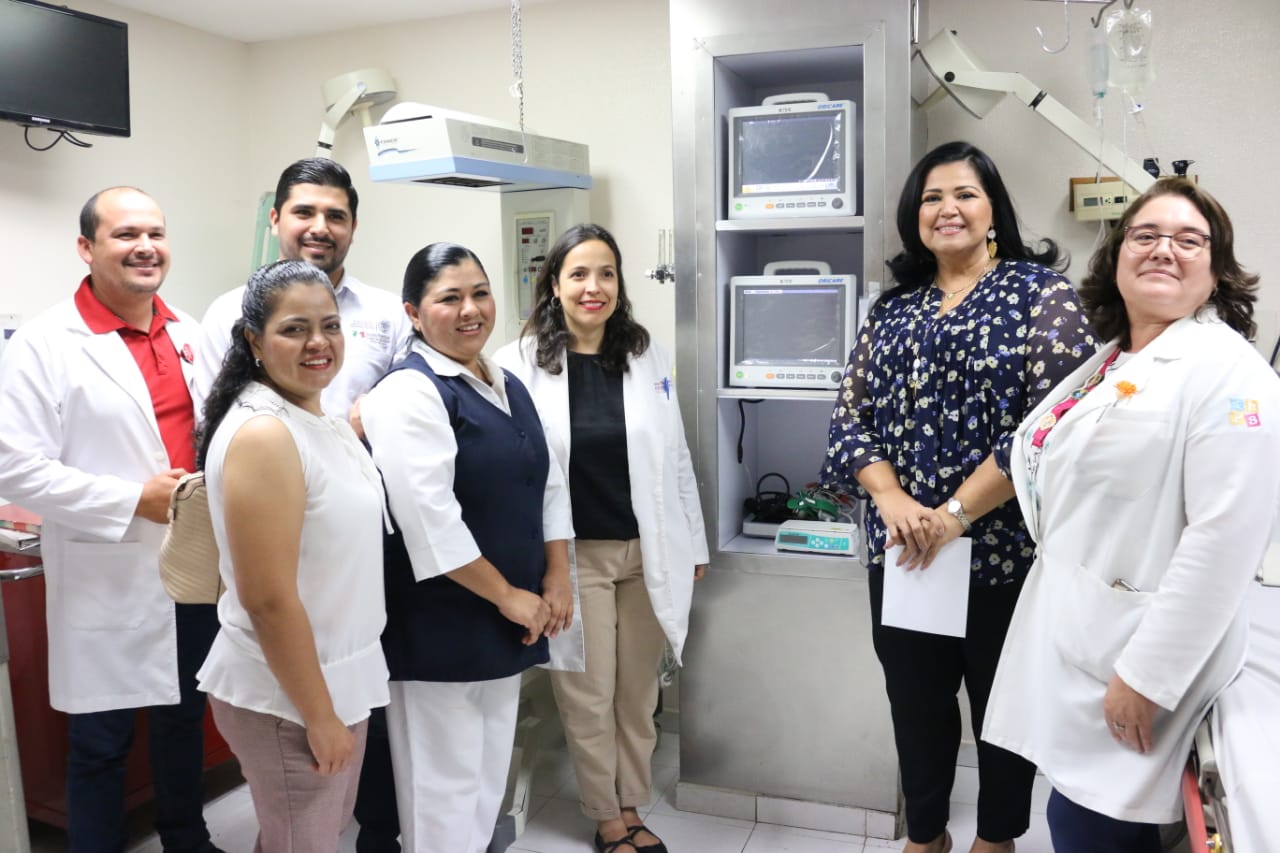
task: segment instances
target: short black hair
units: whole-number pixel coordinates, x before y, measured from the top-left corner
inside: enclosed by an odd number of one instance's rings
[[[445,268],[459,265],[468,260],[473,261],[487,277],[483,265],[477,255],[471,250],[458,244],[446,242],[437,242],[428,245],[413,254],[407,264],[403,279],[401,296],[403,302],[419,306],[431,282],[437,278]],[[415,330],[415,334],[425,341],[421,333]]]
[[[293,186],[299,184],[309,184],[332,187],[345,190],[353,221],[357,218],[358,194],[352,183],[350,174],[342,165],[331,159],[314,157],[295,161],[281,173],[276,188],[273,208],[278,216],[289,197]]]
[[[135,187],[122,185],[106,188],[95,193],[88,199],[82,207],[79,217],[79,227],[81,236],[91,242],[95,241],[96,231],[100,223],[100,216],[97,209],[97,203],[102,195],[111,192],[122,190],[131,190],[147,196],[145,192]]]

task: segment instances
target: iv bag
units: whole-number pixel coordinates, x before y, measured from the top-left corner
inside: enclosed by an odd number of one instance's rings
[[[1108,84],[1123,90],[1132,96],[1137,94],[1147,84],[1155,80],[1151,60],[1152,13],[1150,9],[1128,8],[1110,13],[1104,21],[1111,55],[1108,72]]]

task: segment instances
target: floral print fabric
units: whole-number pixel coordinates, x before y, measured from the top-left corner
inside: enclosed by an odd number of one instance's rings
[[[939,318],[942,292],[933,286],[892,289],[874,305],[849,358],[832,416],[828,451],[821,478],[825,486],[866,498],[853,475],[868,464],[890,461],[904,489],[925,507],[942,505],[986,458],[993,453],[999,469],[1008,478],[1012,435],[1024,417],[1044,396],[1100,346],[1088,326],[1071,283],[1056,272],[1032,262],[1005,260],[987,274],[961,303]],[[974,584],[999,585],[1026,575],[1035,553],[1016,502],[1012,499],[973,523],[972,578]],[[868,504],[864,522],[871,568],[883,569],[886,531],[873,502]]]

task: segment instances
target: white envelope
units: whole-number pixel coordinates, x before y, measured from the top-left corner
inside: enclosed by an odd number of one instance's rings
[[[936,634],[958,637],[965,637],[971,569],[972,539],[961,537],[942,547],[928,568],[908,571],[897,564],[904,548],[899,545],[889,548],[885,553],[884,588],[881,620],[883,625]]]

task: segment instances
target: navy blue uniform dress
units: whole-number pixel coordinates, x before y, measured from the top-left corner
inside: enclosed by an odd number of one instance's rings
[[[540,596],[545,569],[543,501],[549,466],[548,448],[535,406],[523,385],[506,371],[506,385],[510,417],[485,399],[460,376],[438,376],[416,352],[391,370],[414,369],[433,381],[450,416],[457,443],[454,490],[465,523],[483,555],[514,586]],[[514,675],[550,659],[545,636],[532,645],[522,645],[525,629],[504,617],[495,606],[446,576],[416,581],[398,524],[394,533],[387,534],[384,551],[387,622],[382,641],[392,681],[488,681]]]

